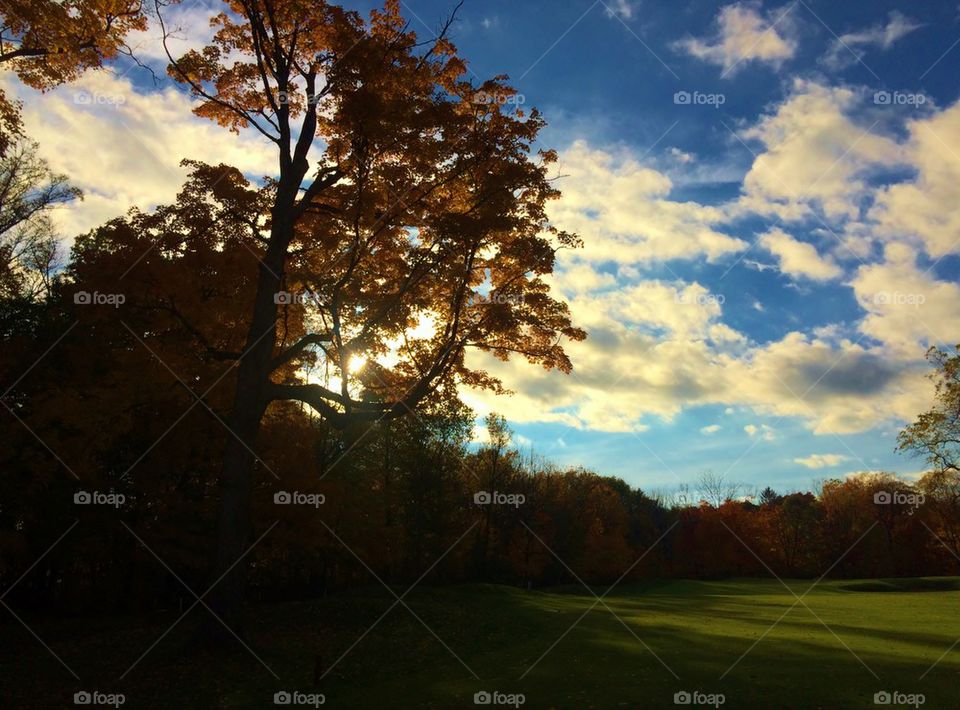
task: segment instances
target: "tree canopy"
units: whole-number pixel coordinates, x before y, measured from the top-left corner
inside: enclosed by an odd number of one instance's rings
[[[928,351],[927,358],[936,368],[930,376],[935,388],[935,405],[929,410],[921,415],[898,435],[898,449],[923,457],[934,470],[960,472],[960,394],[960,346],[956,346],[952,352],[934,347]]]

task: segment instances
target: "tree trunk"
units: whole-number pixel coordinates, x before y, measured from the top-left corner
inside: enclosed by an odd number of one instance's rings
[[[276,295],[281,287],[286,251],[293,228],[288,220],[279,219],[275,209],[273,227],[266,255],[260,266],[252,317],[242,358],[237,363],[234,405],[227,419],[227,425],[232,433],[227,435],[220,480],[221,497],[217,536],[217,547],[214,578],[216,585],[212,593],[212,609],[237,635],[244,636],[244,627],[242,615],[246,570],[250,560],[244,556],[253,540],[250,507],[254,481],[256,456],[254,452],[263,414],[267,405],[264,390],[270,374],[270,365],[276,338]],[[215,636],[231,636],[220,623],[214,622]]]

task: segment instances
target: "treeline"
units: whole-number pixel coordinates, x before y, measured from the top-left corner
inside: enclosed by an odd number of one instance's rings
[[[621,480],[581,469],[562,470],[512,447],[503,419],[489,418],[487,442],[471,445],[472,413],[450,401],[346,437],[293,405],[272,409],[259,454],[255,536],[248,557],[251,599],[271,600],[310,597],[353,586],[378,584],[374,574],[388,584],[490,582],[530,587],[584,583],[602,585],[645,578],[713,578],[729,576],[862,577],[958,574],[960,563],[950,551],[960,543],[960,479],[954,474],[929,474],[913,485],[884,473],[825,482],[818,494],[763,492],[759,499],[681,505],[644,494]],[[177,578],[199,592],[209,585],[209,563],[215,542],[217,456],[227,432],[206,403],[198,400],[142,347],[111,342],[105,333],[96,341],[113,355],[79,360],[72,349],[92,342],[84,336],[51,351],[23,381],[16,416],[3,419],[2,563],[0,586],[7,589],[38,557],[41,561],[12,591],[19,605],[66,611],[144,610],[189,605],[194,599]]]

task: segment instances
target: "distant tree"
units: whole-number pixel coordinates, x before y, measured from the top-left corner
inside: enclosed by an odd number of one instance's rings
[[[918,491],[909,483],[888,472],[864,472],[839,480],[825,481],[820,499],[824,512],[822,539],[825,546],[825,563],[841,560],[837,565],[837,571],[843,570],[846,576],[878,576],[917,573],[924,568],[934,541],[931,535],[923,527],[925,511],[917,495]]]
[[[935,404],[930,410],[919,415],[915,422],[903,429],[898,436],[898,450],[924,457],[928,464],[937,471],[960,471],[960,393],[960,344],[950,352],[933,347],[927,351],[927,360],[937,368],[929,376],[935,387]]]
[[[681,508],[694,505],[695,503],[694,494],[689,483],[681,482],[678,486],[676,492],[671,496],[670,500],[673,507]]]
[[[29,302],[49,292],[57,262],[58,238],[51,219],[51,210],[81,197],[80,191],[67,183],[66,176],[53,173],[46,162],[37,155],[37,144],[20,139],[0,161],[0,300]]]
[[[779,567],[787,574],[796,575],[800,573],[812,574],[816,571],[819,551],[818,540],[822,515],[822,509],[815,496],[809,493],[795,493],[780,497],[776,495],[766,504],[767,508],[764,512],[768,530],[768,545]],[[773,490],[768,488],[764,492]]]
[[[777,502],[782,498],[771,487],[767,486],[760,492],[759,499],[761,505],[770,505]]]
[[[960,472],[954,469],[948,469],[931,471],[923,475],[917,483],[917,488],[925,496],[924,509],[930,512],[930,521],[935,533],[954,554],[960,554]],[[955,558],[947,561],[954,562]]]
[[[519,452],[510,446],[512,434],[503,416],[492,412],[485,420],[488,442],[482,446],[473,460],[467,464],[469,470],[475,477],[481,494],[493,495],[498,492],[502,494],[509,492],[504,487],[507,482],[514,478],[518,468],[520,457]],[[497,521],[503,511],[501,506],[486,503],[479,508],[481,518],[476,540],[476,562],[479,575],[483,578],[487,576],[491,542],[494,535]]]
[[[698,476],[696,484],[700,497],[714,507],[719,507],[725,502],[735,499],[740,493],[741,485],[732,481],[727,480],[724,475],[715,473],[711,471],[705,471]]]

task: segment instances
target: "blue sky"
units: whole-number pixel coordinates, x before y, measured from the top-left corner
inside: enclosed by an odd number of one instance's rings
[[[510,419],[518,440],[561,464],[583,465],[649,489],[669,490],[708,469],[749,486],[808,490],[814,480],[881,468],[912,476],[923,464],[894,454],[896,431],[932,401],[923,354],[929,345],[959,341],[960,111],[956,74],[960,51],[960,11],[955,4],[871,2],[717,2],[466,0],[451,36],[478,79],[507,73],[526,105],[540,108],[549,122],[542,143],[560,151],[563,198],[551,208],[551,220],[582,235],[584,250],[562,256],[554,282],[590,338],[569,348],[576,372],[567,378],[518,363],[485,363],[517,394],[508,400],[468,391],[465,398],[481,413],[500,410]],[[141,70],[124,68],[30,100],[26,120],[53,166],[72,176],[89,195],[80,208],[61,217],[64,233],[75,234],[137,204],[147,208],[173,196],[182,175],[178,157],[225,160],[254,175],[271,163],[268,147],[245,135],[234,141],[185,112],[186,96],[167,85],[155,86]],[[117,170],[95,170],[70,154],[68,137],[106,129],[116,137],[97,162]],[[413,30],[429,38],[456,3],[410,0],[402,5]],[[186,47],[201,42],[213,4],[187,1],[174,9]],[[146,60],[162,65],[156,40],[146,34],[140,46]],[[377,3],[346,1],[345,5],[365,12]],[[77,90],[95,98],[77,108]]]
[[[918,93],[941,108],[957,101],[956,56],[942,56],[960,37],[958,8],[946,4],[860,3],[602,3],[490,2],[464,6],[454,36],[478,75],[507,72],[528,103],[542,108],[551,122],[544,141],[561,149],[578,140],[625,149],[654,165],[663,165],[674,182],[671,198],[719,205],[735,199],[761,147],[732,135],[789,98],[798,79],[866,92],[868,100],[849,113],[858,124],[882,135],[905,137],[905,121],[922,114],[914,104],[894,108],[870,102],[875,91]],[[920,464],[893,453],[896,421],[862,431],[813,434],[804,418],[759,416],[752,407],[715,405],[685,407],[672,419],[649,418],[646,431],[623,433],[537,423],[516,424],[517,432],[557,461],[586,464],[647,487],[669,487],[708,468],[749,484],[791,488],[808,486],[815,479],[867,468],[915,472]],[[692,280],[725,297],[722,321],[760,345],[778,341],[789,333],[842,324],[853,332],[864,315],[853,290],[840,279],[813,281],[782,273],[769,253],[757,247],[711,263],[701,259],[654,260],[641,266],[645,278]],[[721,13],[732,6],[760,18],[762,30],[779,35],[792,49],[773,62],[732,54],[733,67],[695,56],[677,43],[699,38],[706,45],[721,45]],[[449,8],[445,3],[406,3],[413,26],[427,33]],[[754,214],[737,221],[725,232],[750,241],[779,221]],[[823,229],[841,227],[812,218],[791,223],[791,236],[816,244]],[[723,95],[723,105],[677,106],[673,95],[679,91]],[[932,273],[943,280],[956,281],[957,259],[949,255],[936,263]],[[869,177],[878,185],[912,173],[908,166],[892,166]],[[829,454],[844,461],[812,469],[794,460]],[[770,427],[772,440],[756,444],[744,426]],[[673,149],[695,156],[695,166],[669,164]],[[918,261],[925,269],[937,260],[918,250]],[[890,368],[919,367],[889,358]],[[722,426],[714,434],[700,434],[701,427]],[[930,334],[932,343],[955,333]],[[844,271],[861,266],[851,256]]]

